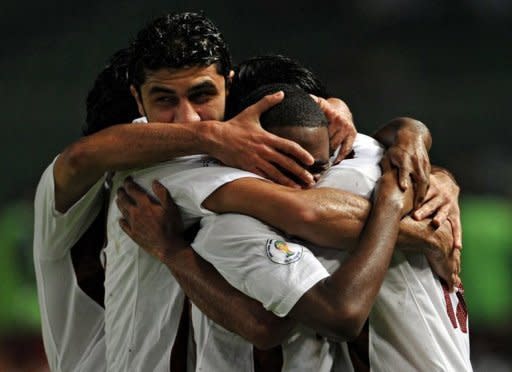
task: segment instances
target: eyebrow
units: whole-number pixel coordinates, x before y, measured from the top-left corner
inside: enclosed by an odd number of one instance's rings
[[[153,95],[163,93],[169,94],[176,95],[176,92],[172,89],[167,87],[159,86],[153,86],[148,93],[148,95]]]
[[[216,93],[218,88],[210,81],[205,81],[191,87],[187,92],[188,96],[189,95],[206,90],[210,91],[215,90]],[[162,93],[176,95],[176,90],[163,86],[154,86],[149,89],[148,95],[153,95]]]
[[[210,81],[204,81],[192,87],[187,91],[188,96],[189,95],[206,90],[209,91],[215,90],[216,93],[218,90],[216,86]]]

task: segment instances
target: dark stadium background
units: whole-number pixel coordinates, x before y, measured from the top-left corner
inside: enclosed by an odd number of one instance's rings
[[[512,185],[512,131],[510,119],[510,89],[512,85],[512,1],[502,0],[482,1],[373,0],[329,1],[224,1],[215,3],[206,1],[105,1],[73,2],[60,0],[51,2],[7,2],[2,4],[0,69],[1,109],[0,256],[0,370],[41,371],[42,350],[39,339],[39,321],[31,256],[33,194],[39,177],[44,168],[65,145],[78,138],[84,119],[84,99],[96,75],[112,52],[124,46],[147,21],[167,11],[202,10],[217,23],[230,44],[235,61],[261,53],[281,53],[299,59],[319,75],[334,95],[343,98],[351,106],[359,131],[368,132],[395,116],[409,115],[424,121],[431,129],[434,139],[431,160],[453,171],[462,188],[461,200],[464,226],[463,274],[472,330],[472,354],[475,370],[507,371],[512,369],[510,346],[512,339]]]

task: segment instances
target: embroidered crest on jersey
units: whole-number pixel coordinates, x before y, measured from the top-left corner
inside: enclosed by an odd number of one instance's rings
[[[266,253],[270,260],[276,263],[281,264],[290,264],[297,261],[301,259],[303,254],[303,247],[299,245],[293,243],[289,243],[279,240],[269,239],[266,243]]]

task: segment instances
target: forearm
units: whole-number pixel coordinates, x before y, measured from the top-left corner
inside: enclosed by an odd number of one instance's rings
[[[418,138],[422,140],[425,147],[428,151],[430,149],[432,142],[431,134],[427,127],[421,121],[406,117],[400,117],[392,120],[376,131],[372,136],[380,142],[387,148],[407,138]]]
[[[219,188],[204,201],[203,206],[216,213],[236,213],[248,215],[258,219],[269,225],[277,228],[289,235],[296,236],[321,246],[338,247],[342,244],[354,244],[359,235],[370,210],[370,203],[363,198],[344,191],[326,188],[318,189],[298,190],[270,183],[266,181],[246,178],[233,181]]]
[[[262,350],[281,344],[296,323],[288,318],[280,318],[265,310],[262,305],[234,288],[216,271],[214,267],[194,252],[191,247],[176,250],[172,257],[162,259],[179,283],[186,294],[197,307],[208,317],[225,328],[240,335]]]
[[[179,156],[203,153],[208,149],[208,140],[211,136],[214,122],[198,122],[183,124],[126,124],[113,126],[81,139],[67,147],[58,158],[55,165],[54,172],[57,210],[65,211],[85,193],[105,172],[141,167],[146,165],[171,159]]]
[[[323,188],[304,190],[297,190],[272,184],[264,181],[251,179],[240,179],[223,186],[206,199],[203,206],[217,213],[237,213],[244,214],[254,217],[291,235],[321,246],[345,250],[353,249],[362,231],[371,209],[371,203],[366,199],[345,191],[327,188]],[[421,251],[426,246],[430,247],[432,243],[432,229],[405,219],[400,225],[400,242],[408,243],[407,250],[415,249]],[[282,217],[286,212],[286,218]]]
[[[330,334],[338,338],[351,339],[357,336],[369,314],[372,305],[382,283],[391,258],[399,231],[398,224],[400,220],[400,209],[392,202],[383,199],[377,201],[369,217],[356,248],[335,272],[327,279],[319,283],[303,297],[299,301],[290,314],[291,317],[323,333]]]

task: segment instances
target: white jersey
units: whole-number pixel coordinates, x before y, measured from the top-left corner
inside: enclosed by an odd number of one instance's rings
[[[320,280],[325,278],[326,272],[320,260],[316,259],[309,249],[296,242],[287,242],[281,233],[250,217],[234,214],[208,216],[201,221],[202,228],[193,244],[193,248],[208,261],[212,263],[230,284],[249,296],[261,302],[265,308],[279,316],[286,316],[303,294]],[[346,344],[333,343],[319,336],[313,331],[300,325],[283,344],[283,371],[302,371],[306,370],[327,371],[337,370],[348,371],[352,369]],[[364,196],[368,196],[376,181],[380,176],[380,171],[371,173],[380,159],[382,151],[375,140],[363,135],[358,135],[354,144],[355,158],[344,161],[328,170],[319,182],[324,187],[328,187],[327,178],[343,178],[346,182],[346,188],[350,191],[365,189]],[[213,359],[218,367],[228,348],[225,344],[226,340],[240,342],[230,348],[235,347],[240,355],[252,354],[252,346],[243,340],[231,339],[224,335],[219,336],[221,327],[208,320],[199,323],[200,329],[194,324],[198,346],[197,369],[207,370]],[[210,370],[228,371],[249,370],[253,365],[236,364],[230,359],[222,368]],[[340,251],[325,250],[334,254],[334,258],[339,260]],[[201,314],[196,310],[198,319]]]
[[[106,350],[108,370],[113,371],[168,371],[170,366],[170,354],[176,335],[183,306],[184,295],[178,283],[164,264],[148,254],[127,236],[119,225],[119,220],[122,216],[115,204],[115,191],[111,199],[107,223],[108,244],[106,248],[105,311]],[[204,215],[212,213],[202,208],[201,204],[206,197],[221,185],[239,178],[258,176],[241,170],[219,166],[216,162],[202,156],[186,156],[145,169],[134,171],[130,174],[138,184],[151,193],[151,182],[157,178],[170,192],[180,209],[185,228],[196,222]],[[123,172],[114,176],[114,192],[128,174],[128,172]]]
[[[466,324],[456,329],[447,314],[447,304],[439,279],[433,274],[422,254],[404,256],[401,252],[396,252],[370,316],[370,362],[372,370],[421,370],[462,371],[472,370],[469,360],[469,341]],[[330,272],[337,269],[345,253],[334,250],[314,247],[310,250],[293,242],[287,242],[275,232],[258,221],[246,216],[234,215],[221,215],[205,217],[202,229],[193,245],[194,249],[207,260],[211,262],[231,284],[243,292],[261,302],[268,309],[280,316],[286,315],[301,296],[293,296],[295,302],[286,300],[290,294],[302,291],[300,275],[306,275],[308,269],[302,267],[308,260],[316,269],[317,263],[311,258],[311,250]],[[362,156],[344,161],[327,172],[318,183],[318,187],[335,187],[368,197],[380,175],[378,164],[383,150],[369,137],[358,136],[354,151]],[[332,358],[317,358],[315,366],[310,365],[306,369],[302,363],[310,363],[312,358],[302,360],[299,353],[294,355],[299,360],[303,370],[330,370],[319,366],[326,361],[328,366]],[[352,368],[347,365],[346,353],[333,358],[336,362],[333,368],[339,369]],[[450,295],[452,304],[463,313],[457,301],[457,295]],[[286,371],[286,349],[283,348],[284,355]],[[291,271],[289,275],[281,274]]]
[[[461,289],[451,293],[442,285],[440,280],[432,271],[425,256],[419,253],[404,253],[397,250],[393,255],[391,263],[369,317],[369,352],[371,371],[427,370],[432,371],[471,371],[467,312]],[[330,187],[343,189],[364,196],[368,196],[381,173],[376,163],[357,164],[362,160],[353,159],[349,160],[358,172],[352,176],[353,181],[348,181],[349,175],[329,173],[319,182],[318,187]],[[319,259],[331,273],[337,269],[344,254],[337,254],[336,251],[318,248],[312,249]],[[371,147],[367,147],[366,155],[382,157],[376,153],[371,154]],[[368,179],[366,183],[361,177]]]
[[[104,314],[103,308],[90,298],[79,288],[72,264],[70,250],[88,228],[101,209],[101,190],[103,179],[99,180],[90,190],[65,213],[58,212],[55,208],[54,179],[53,173],[55,161],[45,170],[38,185],[35,198],[34,260],[42,327],[42,332],[45,350],[50,368],[52,372],[83,371],[105,371]]]
[[[395,252],[384,282],[370,314],[369,331],[370,351],[369,349],[370,362],[373,371],[417,370],[434,371],[472,371],[469,355],[469,335],[467,313],[462,293],[458,290],[450,294],[431,269],[424,255],[420,254]]]

